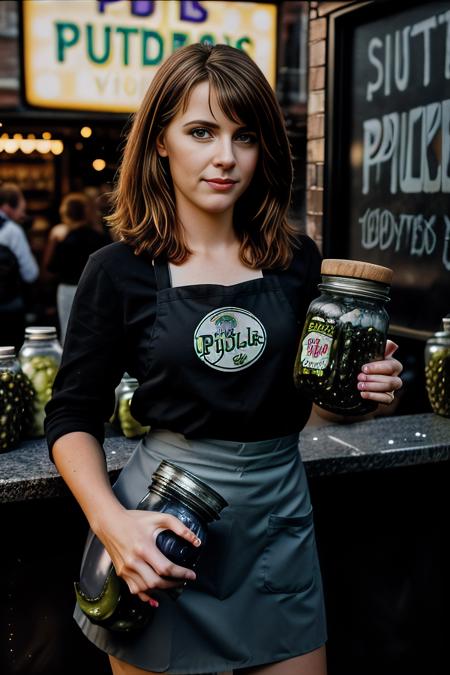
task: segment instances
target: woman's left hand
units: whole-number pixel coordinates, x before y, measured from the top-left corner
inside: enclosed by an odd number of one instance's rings
[[[381,404],[388,405],[393,401],[395,391],[402,387],[402,382],[399,376],[403,369],[402,364],[392,356],[399,347],[393,341],[387,340],[384,360],[369,362],[362,367],[362,371],[358,376],[358,387],[362,398],[369,399]]]

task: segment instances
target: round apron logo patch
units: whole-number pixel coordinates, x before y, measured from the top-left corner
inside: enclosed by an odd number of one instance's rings
[[[266,346],[267,338],[264,326],[253,314],[246,310],[234,307],[224,307],[209,313],[200,321],[194,333],[194,348],[197,355],[204,363],[215,369],[223,371],[234,371],[246,368],[253,364],[262,354]]]

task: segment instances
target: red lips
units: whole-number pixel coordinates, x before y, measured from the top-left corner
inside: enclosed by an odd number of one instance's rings
[[[208,182],[211,182],[219,184],[233,184],[238,182],[231,179],[219,178],[214,178],[212,179],[204,179]]]

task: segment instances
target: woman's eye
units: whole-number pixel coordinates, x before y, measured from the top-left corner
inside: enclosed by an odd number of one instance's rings
[[[193,137],[196,138],[200,139],[204,139],[209,137],[210,133],[207,128],[198,128],[194,129],[190,132]]]
[[[256,143],[257,139],[256,135],[251,133],[244,132],[242,133],[241,133],[236,137],[238,141],[249,144]]]

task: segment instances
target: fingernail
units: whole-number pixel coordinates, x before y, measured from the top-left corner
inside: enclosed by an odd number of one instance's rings
[[[368,373],[369,371],[368,365],[367,367],[366,365],[362,367],[362,371],[365,373]]]
[[[194,541],[194,545],[198,547],[199,546],[201,545],[201,540],[198,538],[197,537]]]
[[[159,603],[155,600],[151,598],[151,599],[148,600],[148,602],[153,608],[157,608],[159,605]]]
[[[194,572],[188,572],[185,577],[186,579],[191,580],[195,580],[196,578],[196,576]]]
[[[359,382],[357,386],[360,390],[364,389],[365,385],[363,382]]]

